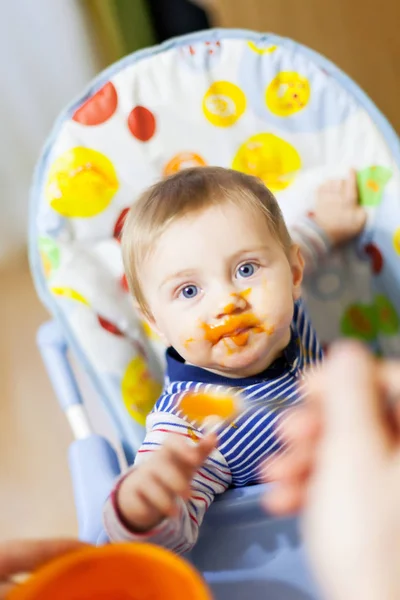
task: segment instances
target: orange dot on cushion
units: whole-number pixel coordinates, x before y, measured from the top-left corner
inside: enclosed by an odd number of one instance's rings
[[[174,174],[186,168],[206,166],[206,162],[203,157],[196,153],[192,152],[188,152],[184,151],[186,152],[181,152],[174,156],[165,166],[163,172],[163,176],[169,176]]]

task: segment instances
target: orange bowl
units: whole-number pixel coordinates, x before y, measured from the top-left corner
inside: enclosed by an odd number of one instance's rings
[[[36,572],[23,584],[14,588],[8,596],[6,600],[183,600],[211,600],[210,592],[200,576],[187,562],[163,548],[147,544],[137,543],[105,545],[98,548],[90,547],[67,555],[50,563]]]

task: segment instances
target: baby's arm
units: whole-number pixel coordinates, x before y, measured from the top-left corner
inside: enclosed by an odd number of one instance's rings
[[[356,172],[352,170],[347,179],[328,181],[317,189],[315,208],[312,214],[299,220],[291,229],[290,233],[294,242],[299,245],[305,260],[307,273],[315,270],[321,258],[327,254],[331,248],[349,241],[361,233],[366,223],[366,211],[358,202],[358,194]]]
[[[199,528],[205,513],[217,494],[224,492],[230,486],[231,474],[225,460],[215,447],[215,436],[206,436],[195,430],[184,420],[174,415],[165,413],[154,413],[149,417],[150,429],[139,452],[133,468],[119,480],[104,509],[104,521],[107,534],[112,541],[145,541],[158,544],[180,553],[188,551],[196,542]],[[194,443],[196,436],[199,440]]]

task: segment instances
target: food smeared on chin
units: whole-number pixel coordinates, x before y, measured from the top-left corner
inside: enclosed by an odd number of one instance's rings
[[[220,420],[224,421],[230,419],[232,420],[242,409],[242,401],[241,397],[221,392],[188,392],[182,395],[179,406],[185,416],[188,420],[203,423],[211,417],[216,417]]]
[[[186,340],[185,339],[184,346],[187,350],[188,350],[191,343],[193,343],[195,341],[193,337],[191,337]]]

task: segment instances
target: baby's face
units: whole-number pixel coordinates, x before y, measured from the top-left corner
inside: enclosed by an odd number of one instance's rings
[[[143,290],[152,316],[150,322],[167,344],[173,346],[187,362],[230,377],[245,377],[260,372],[275,360],[290,340],[290,326],[293,314],[293,301],[299,297],[303,263],[298,247],[292,246],[289,259],[276,238],[272,236],[265,218],[227,202],[223,205],[211,207],[199,213],[193,213],[179,219],[166,230],[143,265],[141,274]]]

